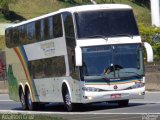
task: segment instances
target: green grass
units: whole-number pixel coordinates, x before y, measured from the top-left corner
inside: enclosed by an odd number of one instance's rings
[[[0,13],[0,20],[1,22],[5,22],[6,21],[3,14]]]
[[[0,50],[4,49],[5,45],[4,38],[4,36],[0,36]]]
[[[65,119],[58,117],[53,116],[55,115],[40,115],[26,114],[16,114],[6,113],[2,114],[1,112],[0,116],[0,120],[63,120]]]
[[[136,3],[131,0],[114,0],[114,3],[122,4],[126,4],[131,6],[132,7],[137,20],[138,24],[143,23],[148,26],[152,25],[151,24],[151,19],[150,8],[147,8],[149,7],[142,4]],[[97,0],[99,4],[100,3],[111,3],[109,1],[111,0]]]
[[[26,19],[30,19],[41,15],[55,11],[61,9],[59,8],[64,8],[77,5],[88,4],[92,4],[88,1],[90,0],[74,0],[74,2],[63,2],[63,0],[59,1],[61,0],[26,0],[24,3],[24,0],[18,0],[18,2],[14,4],[10,4],[10,10],[15,12],[16,14],[21,16],[25,18]],[[144,23],[146,25],[150,25],[151,21],[150,12],[149,8],[144,5],[135,3],[130,0],[114,0],[114,4],[115,3],[127,4],[133,7],[135,15],[137,19],[138,23]],[[4,15],[0,14],[0,22],[9,22],[9,20],[7,20],[2,16]],[[99,3],[110,3],[110,0],[95,0]],[[72,0],[67,0],[70,1]]]
[[[19,15],[25,17],[23,18],[29,19],[45,14],[59,10],[60,8],[64,8],[72,6],[79,4],[82,4],[82,1],[79,0],[78,3],[76,2],[73,3],[60,1],[58,0],[27,0],[24,2],[23,0],[19,0],[16,4],[11,4],[10,6],[10,10],[15,12]]]
[[[67,6],[67,4],[64,4],[55,0],[26,0],[25,2],[22,0],[20,0],[18,3],[10,5],[10,9],[20,15],[27,19],[28,19],[38,16],[54,11],[58,10],[59,8]]]
[[[18,0],[18,2],[14,4],[10,4],[10,10],[14,13],[12,14],[14,15],[7,19],[5,19],[4,15],[0,13],[0,23],[6,22],[10,22],[15,20],[19,18],[29,19],[45,14],[55,11],[59,10],[60,8],[64,8],[72,6],[80,5],[85,4],[90,4],[89,0],[74,0],[74,2],[66,2],[58,0],[25,0],[25,3],[24,0]],[[151,25],[151,19],[150,12],[149,8],[144,5],[135,3],[130,0],[114,0],[115,3],[126,4],[127,4],[133,7],[134,12],[138,23],[139,24],[143,23],[144,25],[149,26]],[[0,49],[3,48],[4,48],[5,43],[4,45],[3,39],[4,38],[0,37]],[[110,3],[110,0],[95,0],[99,3]],[[70,1],[72,0],[67,0]],[[14,17],[16,18],[13,18]]]
[[[137,19],[138,24],[139,23],[143,23],[148,26],[151,25],[151,18],[150,9],[143,5],[138,4],[131,2],[130,2],[126,0],[121,0],[126,2],[123,3],[128,4],[133,7],[134,13]]]
[[[0,23],[10,23],[10,20],[6,20],[6,19],[2,13],[0,13]]]

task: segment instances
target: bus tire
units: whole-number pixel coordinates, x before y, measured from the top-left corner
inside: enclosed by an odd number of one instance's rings
[[[65,107],[67,110],[69,112],[73,110],[73,102],[72,104],[71,99],[68,89],[66,89],[63,95],[63,99],[64,101]]]
[[[28,109],[31,110],[36,110],[38,108],[38,104],[32,101],[31,94],[29,90],[26,91],[26,96],[27,100],[26,98]]]
[[[129,100],[122,100],[118,101],[119,108],[120,107],[127,107],[129,103]]]
[[[22,89],[20,89],[19,92],[19,96],[22,107],[23,110],[27,110],[28,108],[26,102],[26,97]]]

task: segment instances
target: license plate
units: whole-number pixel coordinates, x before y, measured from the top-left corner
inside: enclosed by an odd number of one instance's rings
[[[121,94],[111,94],[111,98],[113,99],[117,98],[121,98]]]

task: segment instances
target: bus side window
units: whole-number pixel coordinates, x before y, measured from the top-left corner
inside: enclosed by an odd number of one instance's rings
[[[49,17],[48,20],[48,24],[49,28],[48,33],[48,38],[51,39],[53,38],[53,17]]]
[[[53,37],[55,38],[62,37],[63,33],[62,26],[61,14],[56,14],[58,15],[54,15],[53,18]]]
[[[32,43],[36,41],[34,40],[35,38],[35,22],[30,22],[32,23],[28,23],[27,26],[27,40],[24,44]]]
[[[75,54],[74,50],[76,45],[75,38],[74,27],[73,23],[72,14],[70,13],[65,12],[67,13],[63,13],[63,17],[64,27],[65,36],[67,48],[68,58],[70,71],[70,75],[75,79],[79,80],[79,75],[77,70],[75,66]]]
[[[19,28],[17,27],[15,27],[12,32],[13,37],[12,35],[13,43],[13,47],[14,47],[18,46],[20,41],[19,40]]]
[[[40,41],[43,41],[44,39],[44,20],[43,18],[40,22],[41,26],[40,33]]]
[[[23,25],[21,26],[20,27],[20,33],[19,34],[21,43],[23,44],[27,44],[28,43],[27,36],[26,32],[27,33],[26,31],[26,26],[28,25]]]
[[[44,39],[47,40],[49,39],[49,18],[48,17],[44,19]]]
[[[41,21],[39,20],[38,20],[36,21],[35,22],[35,33],[36,41],[40,41],[41,36],[40,38],[41,25]]]
[[[8,46],[9,48],[12,47],[12,40],[10,39],[11,37],[11,29],[7,29],[5,32],[5,36],[7,48]]]
[[[75,46],[75,38],[74,27],[72,17],[73,16],[69,13],[64,13],[63,16],[64,25],[65,35],[68,46]]]

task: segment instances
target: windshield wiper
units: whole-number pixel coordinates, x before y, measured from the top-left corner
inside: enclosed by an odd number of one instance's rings
[[[116,35],[111,35],[108,37],[112,37],[121,36],[127,36],[133,39],[133,35],[129,34],[114,34]]]
[[[92,80],[101,79],[103,77],[99,76],[84,76],[84,79],[88,80]]]
[[[87,36],[87,38],[104,38],[102,39],[107,40],[109,39],[105,36],[101,35],[93,35],[91,36]]]
[[[128,73],[135,74],[134,77],[135,75],[140,78],[143,76],[135,72],[125,72],[123,73]]]
[[[106,81],[107,82],[111,81],[110,80],[109,77],[108,79],[106,75],[102,75],[100,76],[84,76],[84,79],[87,80],[93,80],[102,79]]]
[[[104,74],[100,76],[103,77],[101,78],[107,81],[109,81],[111,80],[107,77],[108,76]]]

